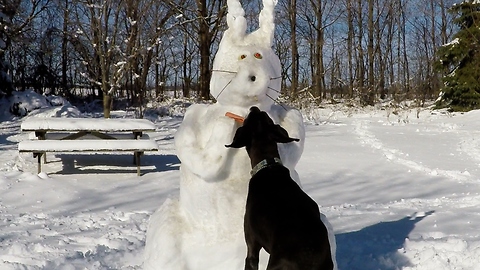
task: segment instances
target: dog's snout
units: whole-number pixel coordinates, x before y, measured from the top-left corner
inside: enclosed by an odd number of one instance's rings
[[[256,76],[252,76],[254,75],[250,76],[250,80],[253,82],[256,81]]]

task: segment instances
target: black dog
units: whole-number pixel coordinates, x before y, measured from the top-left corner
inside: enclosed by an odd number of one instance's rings
[[[252,176],[250,180],[244,220],[244,230],[247,247],[247,256],[245,262],[245,270],[258,270],[259,253],[262,246],[270,255],[267,269],[298,270],[333,270],[333,265],[327,229],[321,220],[318,205],[297,184],[290,176],[289,170],[281,164],[277,143],[287,143],[299,140],[289,137],[287,131],[278,125],[275,125],[270,117],[256,107],[252,107],[242,127],[238,128],[232,143],[226,147],[238,148],[245,147],[251,160],[252,168]]]

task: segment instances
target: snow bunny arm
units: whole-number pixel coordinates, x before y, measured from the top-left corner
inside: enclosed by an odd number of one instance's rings
[[[178,156],[182,163],[182,166],[189,170],[200,178],[210,182],[216,181],[220,181],[225,178],[228,172],[225,165],[231,157],[231,149],[227,149],[224,145],[229,143],[232,138],[234,133],[238,126],[232,119],[226,117],[215,109],[215,105],[208,106],[204,105],[192,105],[187,111],[183,121],[175,136],[175,145]]]

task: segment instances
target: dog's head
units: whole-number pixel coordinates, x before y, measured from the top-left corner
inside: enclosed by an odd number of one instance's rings
[[[234,148],[249,147],[254,140],[268,142],[272,141],[276,143],[287,143],[295,141],[299,141],[300,139],[290,138],[288,132],[278,124],[274,124],[273,120],[269,117],[267,113],[254,106],[250,108],[250,112],[243,122],[243,126],[238,128],[234,136],[233,141],[230,145],[226,145],[226,147]]]

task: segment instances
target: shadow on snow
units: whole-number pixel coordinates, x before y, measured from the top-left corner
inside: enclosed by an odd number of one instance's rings
[[[62,164],[61,170],[47,172],[50,174],[68,174],[113,173],[136,173],[136,165],[134,165],[134,159],[133,154],[127,153],[103,154],[55,154],[53,159],[52,155],[47,155],[47,165],[50,163],[61,162]],[[176,155],[166,154],[150,154],[141,156],[140,165],[141,163],[140,169],[142,174],[153,172],[165,172],[179,169],[180,161]]]
[[[336,234],[337,250],[337,261],[339,270],[397,270],[412,265],[406,256],[402,255],[401,249],[404,247],[405,240],[415,227],[414,225],[435,212],[431,211],[420,217],[406,217],[395,221],[383,222],[366,227],[358,231]]]

